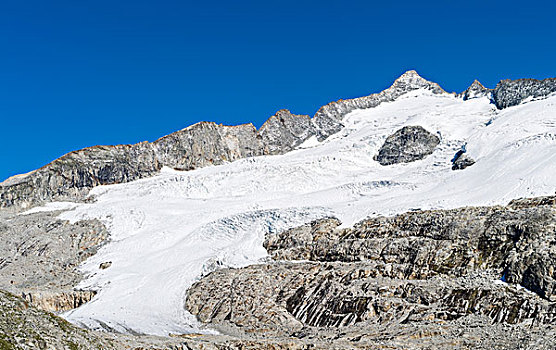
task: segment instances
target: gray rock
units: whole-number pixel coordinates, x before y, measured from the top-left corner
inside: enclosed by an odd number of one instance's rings
[[[453,163],[452,166],[452,170],[462,170],[470,166],[471,166],[476,163],[475,162],[471,157],[465,154],[461,154]]]
[[[417,211],[391,217],[381,217],[365,220],[350,228],[339,229],[340,222],[333,218],[327,218],[276,234],[270,234],[263,244],[275,262],[238,269],[222,269],[209,274],[189,289],[185,306],[202,321],[240,339],[267,337],[278,339],[297,338],[309,344],[327,342],[338,347],[348,339],[353,348],[383,347],[412,349],[481,348],[532,348],[549,344],[555,333],[556,303],[552,302],[554,291],[554,269],[556,253],[550,243],[556,236],[556,196],[514,201],[505,207],[469,207],[451,210]]]
[[[268,119],[262,126],[258,132],[261,137],[264,148],[264,154],[281,154],[292,150],[312,136],[316,135],[316,128],[308,115],[295,115],[284,109],[279,111],[273,116]]]
[[[158,139],[153,144],[157,158],[161,164],[179,170],[190,170],[211,165],[216,165],[246,157],[258,156],[263,154],[262,143],[258,137],[256,128],[251,124],[246,124],[235,126],[225,126],[210,122],[201,122],[189,127]]]
[[[15,206],[25,208],[54,200],[75,200],[82,199],[90,189],[96,186],[127,182],[156,174],[163,165],[157,160],[152,145],[146,142],[133,145],[101,146],[87,148],[69,153],[41,168],[25,175],[11,178],[0,184],[0,208]]]
[[[264,245],[274,259],[287,260],[306,260],[326,262],[338,261],[349,262],[372,260],[404,267],[400,278],[425,278],[442,274],[456,277],[476,270],[495,269],[507,282],[519,284],[546,299],[552,300],[555,292],[554,268],[556,264],[556,252],[551,245],[544,244],[556,238],[556,208],[553,197],[541,197],[536,199],[513,202],[506,207],[467,207],[462,209],[411,212],[391,217],[380,217],[362,221],[350,229],[334,229],[341,223],[335,218],[323,219],[267,238]]]
[[[549,78],[543,80],[529,79],[507,80],[503,80],[499,82],[493,91],[492,99],[496,106],[500,109],[518,105],[523,101],[529,98],[542,98],[556,92],[556,78]]]
[[[405,126],[388,137],[376,156],[373,158],[382,165],[388,165],[411,162],[422,159],[433,152],[436,146],[440,143],[440,139],[435,135],[429,132],[420,126]]]
[[[60,312],[72,310],[90,301],[97,293],[96,291],[80,290],[75,290],[57,291],[50,289],[52,290],[38,290],[40,291],[33,290],[21,293],[21,297],[37,308],[41,310],[52,312]]]
[[[67,310],[91,299],[94,295],[94,291],[73,291],[74,286],[81,280],[82,276],[78,269],[79,264],[96,253],[109,237],[107,229],[98,220],[80,221],[73,224],[56,218],[59,212],[47,212],[24,215],[13,215],[0,212],[0,289],[11,292],[17,295],[24,295],[27,300],[38,307],[50,311],[56,311]]]

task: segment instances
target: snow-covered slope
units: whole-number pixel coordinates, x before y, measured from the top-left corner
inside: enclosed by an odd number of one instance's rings
[[[89,218],[101,218],[111,229],[111,241],[81,267],[88,278],[78,287],[98,289],[99,293],[92,301],[64,315],[68,320],[94,328],[110,327],[119,331],[161,334],[202,331],[192,315],[183,310],[184,298],[187,288],[202,275],[222,266],[242,266],[255,263],[267,256],[262,244],[265,233],[278,231],[326,216],[337,216],[346,227],[368,216],[388,215],[418,208],[450,208],[470,205],[501,204],[518,197],[553,194],[556,183],[556,95],[498,111],[486,96],[465,101],[450,94],[436,94],[424,89],[410,92],[374,108],[351,111],[343,120],[346,128],[322,142],[310,138],[296,150],[284,155],[249,158],[222,165],[183,172],[166,169],[154,177],[124,184],[97,187],[91,191],[97,198],[95,203],[71,205],[72,210],[63,213],[62,218],[74,221]],[[433,154],[422,160],[411,163],[382,166],[372,159],[387,136],[406,125],[419,125],[440,136],[441,141]],[[469,154],[477,163],[463,170],[452,171],[450,160],[465,142]],[[99,269],[100,263],[112,261],[108,269]]]

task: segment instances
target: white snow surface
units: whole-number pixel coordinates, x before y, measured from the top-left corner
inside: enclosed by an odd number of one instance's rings
[[[262,245],[266,233],[273,233],[327,216],[337,216],[347,227],[369,216],[390,215],[414,209],[451,208],[470,205],[505,204],[513,198],[553,194],[556,184],[556,95],[499,111],[485,98],[464,101],[449,94],[436,95],[424,90],[416,90],[375,108],[353,111],[344,118],[346,128],[321,143],[311,139],[297,150],[284,155],[249,158],[222,165],[183,172],[165,169],[157,176],[125,184],[97,187],[91,192],[98,199],[94,203],[80,204],[60,216],[71,221],[100,218],[111,231],[111,241],[81,266],[86,278],[77,288],[99,290],[93,301],[62,315],[69,321],[95,329],[110,328],[120,331],[162,335],[173,333],[208,332],[183,308],[187,289],[204,274],[224,266],[240,267],[259,262],[268,255]],[[431,132],[441,134],[441,142],[432,155],[412,163],[382,166],[373,159],[387,136],[406,125],[420,125]],[[470,156],[476,160],[476,164],[461,171],[451,171],[451,159],[465,142]],[[99,263],[112,261],[112,266],[101,271]]]

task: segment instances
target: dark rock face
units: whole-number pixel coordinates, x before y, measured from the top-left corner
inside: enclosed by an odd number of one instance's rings
[[[470,156],[469,156],[465,154],[461,154],[460,156],[455,159],[452,166],[452,170],[462,170],[476,163],[475,162]]]
[[[435,135],[429,132],[420,126],[405,126],[388,137],[375,158],[381,165],[387,165],[411,162],[422,159],[431,154],[440,142],[439,138]]]
[[[538,98],[547,96],[556,91],[556,78],[550,78],[542,80],[531,79],[503,80],[499,82],[493,91],[493,101],[498,108],[501,109],[517,105],[527,98]]]
[[[224,331],[247,337],[299,338],[309,343],[329,341],[332,347],[341,345],[337,341],[350,340],[352,349],[372,347],[445,349],[450,348],[530,348],[546,342],[556,330],[555,276],[556,253],[553,242],[556,238],[556,197],[544,197],[528,200],[518,200],[505,207],[470,207],[451,210],[422,211],[364,220],[351,228],[339,229],[340,222],[334,218],[326,218],[267,237],[264,245],[274,261],[239,269],[224,269],[211,273],[189,289],[185,307],[201,320]],[[515,335],[511,342],[506,342],[508,332]]]

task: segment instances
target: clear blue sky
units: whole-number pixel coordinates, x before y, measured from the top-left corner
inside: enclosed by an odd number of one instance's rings
[[[462,91],[476,78],[491,88],[501,79],[526,77],[541,78],[556,76],[556,5],[548,1],[302,1],[140,1],[67,1],[3,0],[0,5],[0,180],[14,174],[30,171],[72,150],[99,144],[133,143],[157,138],[201,120],[232,124],[252,122],[258,127],[278,109],[287,108],[295,113],[313,115],[319,106],[340,98],[357,97],[382,90],[404,71],[412,68],[450,91]]]

